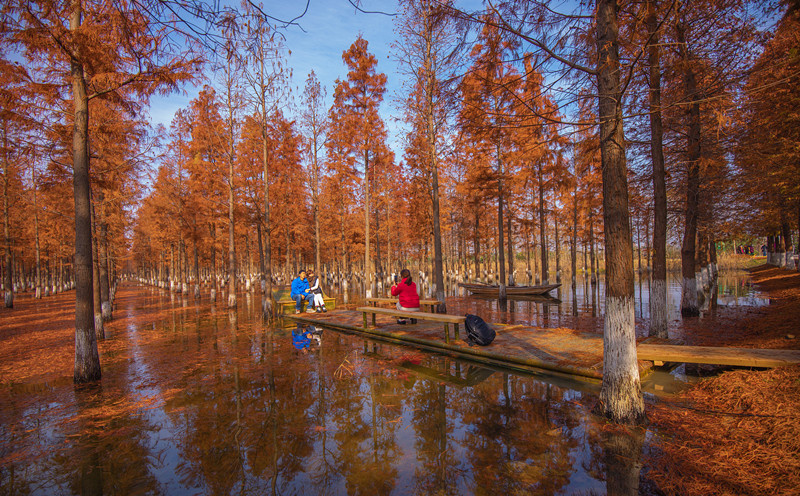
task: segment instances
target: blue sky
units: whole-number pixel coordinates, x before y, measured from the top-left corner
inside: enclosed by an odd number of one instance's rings
[[[400,90],[402,81],[397,69],[397,63],[391,52],[391,44],[395,41],[394,18],[386,15],[360,13],[346,0],[311,0],[308,12],[297,22],[301,27],[291,26],[284,31],[286,39],[285,44],[291,53],[288,57],[288,65],[293,70],[292,91],[298,104],[308,74],[313,69],[327,93],[327,105],[330,106],[336,78],[345,79],[347,72],[341,58],[342,53],[353,43],[360,33],[369,43],[369,50],[378,58],[378,71],[387,74],[387,90],[381,112],[390,134],[390,143],[399,160],[401,152],[397,145],[399,129],[391,117],[399,115],[392,102]],[[187,87],[183,93],[152,99],[150,114],[153,124],[163,124],[168,127],[176,111],[187,106],[196,95],[201,87]],[[301,14],[306,2],[299,0],[278,1],[268,0],[263,5],[264,11],[275,17],[288,20]],[[360,5],[363,10],[393,13],[397,11],[397,2],[393,0],[363,0]]]

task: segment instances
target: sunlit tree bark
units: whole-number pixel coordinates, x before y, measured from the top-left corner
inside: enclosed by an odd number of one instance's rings
[[[603,379],[600,397],[604,414],[616,422],[637,423],[644,420],[644,404],[641,391],[635,339],[633,258],[628,201],[627,168],[622,113],[622,89],[620,84],[617,11],[618,7],[616,0],[600,0],[597,5],[596,24],[597,33],[600,140],[603,182],[603,210],[605,233],[606,271],[606,303],[604,323],[604,356]]]

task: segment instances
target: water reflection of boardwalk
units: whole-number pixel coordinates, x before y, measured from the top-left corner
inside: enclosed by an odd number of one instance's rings
[[[431,351],[437,351],[492,364],[527,370],[538,368],[582,377],[590,380],[602,378],[603,352],[603,340],[600,334],[582,332],[563,328],[550,329],[518,325],[493,324],[497,332],[496,340],[488,347],[471,347],[461,339],[451,339],[450,345],[444,342],[441,323],[420,321],[417,325],[399,325],[390,317],[377,315],[376,326],[364,330],[361,312],[349,310],[338,310],[325,314],[303,314],[286,316],[291,320],[372,336],[398,343],[404,343]],[[678,362],[757,367],[773,367],[800,362],[800,350],[778,350],[685,346],[640,342],[637,346],[639,357],[640,375],[647,375],[654,363]]]

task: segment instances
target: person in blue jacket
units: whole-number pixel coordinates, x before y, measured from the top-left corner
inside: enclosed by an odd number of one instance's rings
[[[309,302],[313,302],[313,294],[310,292],[305,270],[301,270],[298,277],[291,282],[291,287],[290,298],[296,301],[296,314],[300,313],[302,309],[302,301],[305,300]]]

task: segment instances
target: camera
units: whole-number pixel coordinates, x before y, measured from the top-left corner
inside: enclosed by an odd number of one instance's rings
[[[394,275],[394,283],[397,284],[400,282],[400,277],[398,275]]]

